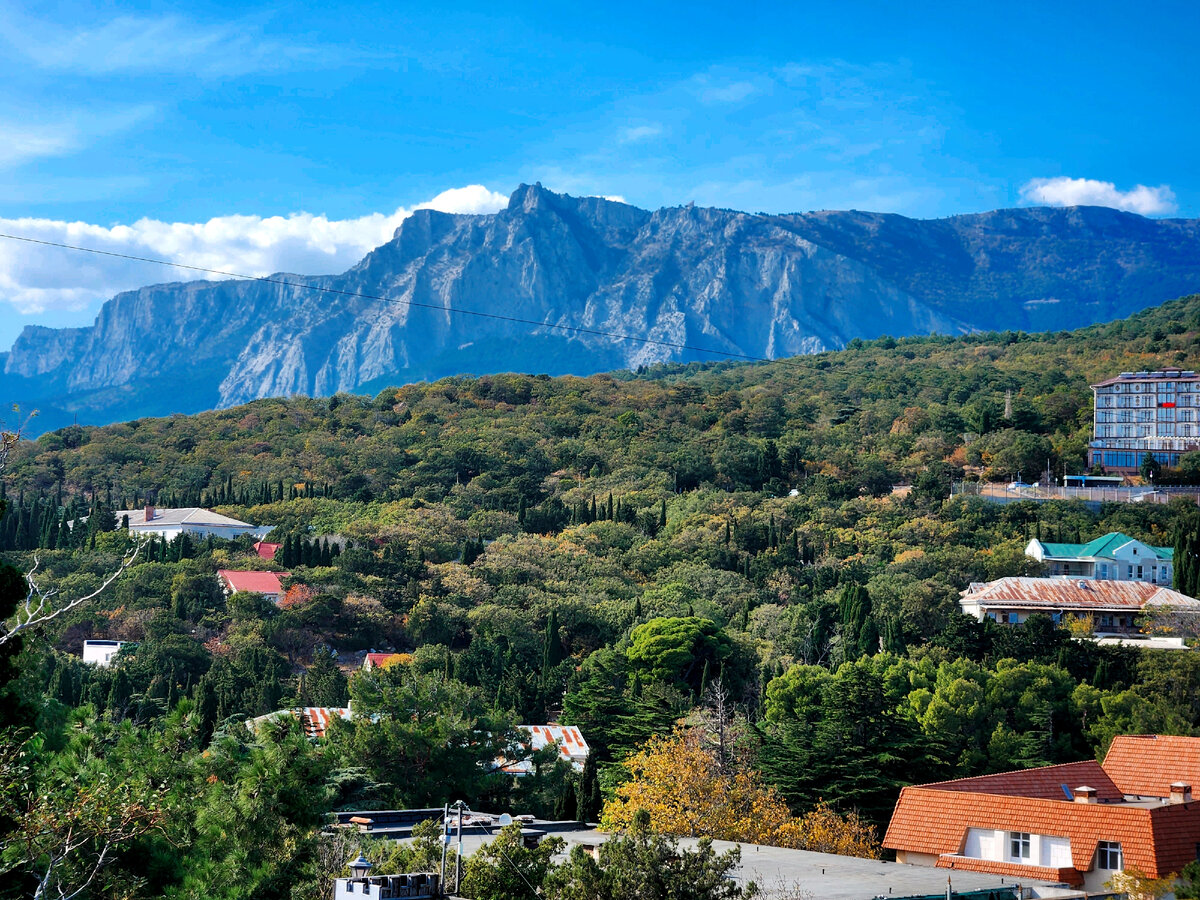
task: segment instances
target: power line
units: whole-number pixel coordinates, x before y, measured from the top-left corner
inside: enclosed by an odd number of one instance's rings
[[[249,275],[191,264],[75,245],[18,235],[0,233],[0,238],[33,244],[177,268],[209,274],[346,296],[366,300],[429,309],[441,312],[492,319],[620,340],[758,362],[769,362],[769,359],[752,355],[695,346],[682,343],[572,325],[551,323],[496,313],[465,309],[396,298],[390,298],[353,291],[270,277]]]

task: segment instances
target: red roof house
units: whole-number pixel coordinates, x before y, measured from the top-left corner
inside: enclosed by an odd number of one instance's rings
[[[368,652],[364,658],[363,669],[369,671],[373,669],[386,666],[391,659],[398,658],[402,655],[395,652]]]
[[[1133,867],[1156,879],[1177,872],[1196,857],[1200,841],[1200,804],[1192,800],[1191,785],[1200,778],[1200,738],[1153,736],[1120,736],[1115,739],[1103,763],[1088,761],[903,788],[882,845],[896,852],[898,862],[1064,883],[1098,893],[1115,872]]]
[[[259,571],[247,571],[219,570],[217,575],[227,596],[233,593],[244,591],[258,593],[277,604],[284,594],[281,579],[291,576],[287,571],[282,573]]]
[[[258,541],[253,545],[255,551],[262,559],[269,560],[273,560],[277,552],[282,546],[282,544],[263,541]]]

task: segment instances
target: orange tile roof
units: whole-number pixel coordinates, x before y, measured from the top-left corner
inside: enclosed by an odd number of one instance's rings
[[[1084,761],[953,780],[925,786],[944,790],[994,794],[1051,800],[1067,800],[1063,786],[1071,790],[1086,785],[1096,789],[1098,799],[1121,801],[1125,795],[1101,765],[1093,760]]]
[[[1136,867],[1155,878],[1177,869],[1194,857],[1194,837],[1185,858],[1178,858],[1178,846],[1155,847],[1153,815],[1178,810],[1186,817],[1173,816],[1172,825],[1200,838],[1200,806],[1192,804],[1153,809],[1102,803],[1092,804],[911,787],[903,789],[883,842],[884,848],[937,855],[962,853],[968,828],[1027,832],[1070,839],[1073,866],[1082,873],[1091,869],[1099,840],[1120,841],[1127,867]]]
[[[1182,781],[1195,785],[1200,781],[1200,738],[1149,736],[1117,736],[1102,766],[1089,761],[904,788],[884,838],[883,847],[947,858],[946,866],[1000,872],[983,866],[1016,865],[961,857],[969,828],[1026,832],[1070,839],[1073,868],[1081,873],[1092,869],[1099,841],[1120,841],[1126,867],[1135,867],[1155,878],[1177,871],[1195,858],[1200,839],[1200,802],[1163,804],[1125,802],[1125,796],[1167,797],[1172,783]],[[1073,789],[1086,784],[1096,789],[1098,802],[1085,804],[1066,799],[1063,784]],[[1019,866],[1028,877],[1046,878],[1053,870]]]
[[[1157,735],[1124,735],[1115,737],[1104,761],[1104,768],[1125,794],[1156,797],[1168,797],[1171,783],[1182,781],[1200,790],[1200,738],[1192,737]]]
[[[1083,875],[1076,869],[1072,867],[1061,868],[1026,865],[979,859],[955,855],[940,856],[936,864],[937,868],[955,869],[1020,878],[1032,878],[1043,881],[1066,883],[1075,887],[1081,887],[1084,882]]]

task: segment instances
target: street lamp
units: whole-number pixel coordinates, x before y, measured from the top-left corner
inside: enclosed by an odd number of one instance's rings
[[[373,866],[371,862],[364,857],[361,852],[356,859],[348,863],[352,878],[366,878],[370,870]]]

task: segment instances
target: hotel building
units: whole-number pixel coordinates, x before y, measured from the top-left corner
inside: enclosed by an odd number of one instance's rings
[[[1094,393],[1094,439],[1088,447],[1088,466],[1101,465],[1107,472],[1136,473],[1147,454],[1152,454],[1161,466],[1175,468],[1184,453],[1200,449],[1200,376],[1194,371],[1168,367],[1157,371],[1126,372],[1092,386]]]

